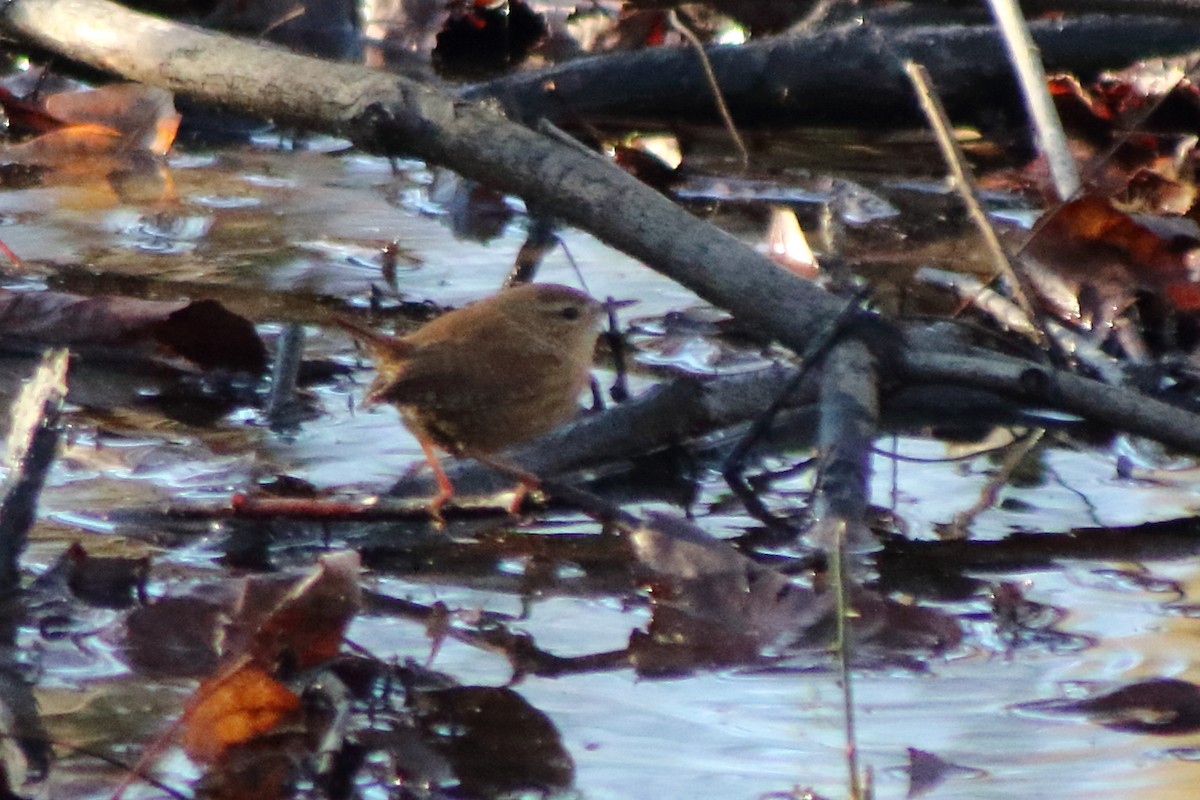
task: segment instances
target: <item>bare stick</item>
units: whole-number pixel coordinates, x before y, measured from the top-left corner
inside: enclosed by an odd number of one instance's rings
[[[1029,319],[1036,321],[1037,317],[1017,272],[978,200],[978,188],[973,176],[967,168],[965,157],[954,136],[952,127],[944,108],[934,92],[927,72],[923,66],[915,62],[905,61],[904,66],[935,136],[951,174],[953,183],[971,218],[984,240],[992,264],[1004,278],[1014,299]],[[1040,344],[1046,344],[1048,339],[1039,328],[1037,338]]]
[[[1017,441],[1010,451],[1001,461],[999,468],[984,486],[977,501],[969,508],[956,514],[946,526],[938,531],[943,539],[965,539],[970,537],[970,527],[979,514],[995,506],[1001,490],[1010,480],[1013,473],[1025,458],[1042,440],[1045,434],[1045,429],[1036,429],[1031,433]]]
[[[1033,123],[1040,150],[1045,157],[1060,200],[1067,201],[1081,189],[1081,181],[1077,166],[1068,149],[1066,137],[1048,90],[1046,77],[1039,54],[1016,0],[987,0],[998,25],[1021,87],[1022,94]]]
[[[837,533],[835,544],[830,551],[830,580],[836,596],[836,652],[843,699],[843,719],[849,786],[849,797],[853,800],[862,800],[863,796],[860,782],[857,749],[856,723],[850,665],[851,657],[851,647],[847,622],[851,610],[849,606],[849,587],[844,570],[846,527],[843,523]]]

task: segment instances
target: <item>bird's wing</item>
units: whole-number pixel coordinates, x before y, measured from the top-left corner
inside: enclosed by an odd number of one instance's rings
[[[444,408],[457,407],[472,407],[485,402],[517,403],[536,396],[538,391],[535,381],[528,378],[554,366],[561,356],[552,352],[530,352],[527,347],[500,341],[487,344],[487,359],[479,360],[477,353],[465,351],[460,343],[431,342],[418,347],[413,357],[404,360],[392,374],[381,371],[369,393],[373,400]]]

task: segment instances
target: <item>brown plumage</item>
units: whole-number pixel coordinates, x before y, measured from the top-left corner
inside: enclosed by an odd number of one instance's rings
[[[433,504],[435,513],[454,492],[430,445],[436,445],[456,456],[486,456],[551,430],[577,414],[579,395],[588,384],[598,325],[606,307],[579,291],[555,284],[529,284],[507,289],[491,297],[444,314],[405,337],[391,337],[340,317],[337,322],[370,349],[378,373],[364,397],[367,403],[388,402],[397,407],[406,426],[415,434],[436,474],[440,491]]]

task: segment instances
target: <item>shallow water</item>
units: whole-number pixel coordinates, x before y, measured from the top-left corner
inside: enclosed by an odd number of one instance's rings
[[[454,306],[492,291],[502,281],[523,238],[520,217],[488,245],[455,239],[427,189],[434,177],[422,164],[402,161],[396,174],[382,158],[252,147],[177,154],[169,167],[177,199],[155,191],[121,197],[99,177],[0,192],[1,238],[30,264],[25,274],[9,274],[8,284],[96,292],[107,286],[157,296],[204,290],[257,321],[269,337],[286,321],[304,321],[309,335],[307,355],[355,368],[359,361],[346,337],[318,326],[323,302],[367,303],[372,285],[382,289],[385,304],[408,300]],[[905,797],[907,748],[919,748],[965,768],[929,792],[936,798],[1192,796],[1198,736],[1163,738],[1110,731],[1081,718],[1037,716],[1012,708],[1017,703],[1063,695],[1076,682],[1116,683],[1160,675],[1200,680],[1196,613],[1200,574],[1192,557],[1143,563],[1058,560],[1046,569],[974,570],[973,577],[1018,585],[1026,600],[1050,607],[1041,623],[1013,642],[1001,637],[983,593],[934,603],[961,619],[967,635],[955,649],[854,672],[860,758],[872,771],[879,799]],[[218,503],[267,475],[286,474],[323,486],[377,491],[421,461],[420,449],[389,409],[353,410],[368,371],[312,386],[313,416],[287,435],[271,432],[258,411],[241,406],[204,425],[170,420],[153,406],[129,402],[70,410],[68,447],[51,474],[25,564],[32,573],[45,571],[72,540],[94,553],[150,554],[152,596],[206,591],[237,576],[219,563],[229,530],[219,523],[185,530],[111,519],[110,512],[186,501]],[[804,786],[830,797],[843,795],[846,779],[839,684],[830,658],[809,652],[766,669],[730,668],[663,680],[640,679],[630,670],[526,679],[515,688],[555,723],[577,767],[576,788],[586,798],[751,798]],[[21,635],[41,665],[35,688],[51,735],[65,744],[104,746],[127,761],[177,713],[192,683],[137,675],[116,655],[121,612],[75,609],[75,634],[50,640],[31,629]],[[1128,525],[1190,514],[1199,501],[1193,485],[1151,485],[1117,478],[1114,450],[1054,444],[1040,451],[1041,469],[1035,482],[1004,488],[1001,505],[982,512],[970,529],[976,538],[997,539],[1015,531],[1060,531],[1096,525]],[[539,646],[563,657],[619,649],[650,617],[643,596],[570,581],[587,571],[560,564],[568,590],[536,597],[512,629],[531,633]],[[893,463],[878,456],[873,500],[897,513],[917,540],[973,504],[995,465],[984,457],[956,463]],[[521,615],[520,558],[484,575],[368,571],[363,583],[384,594],[459,609]],[[592,294],[640,300],[631,315],[649,319],[696,304],[691,294],[579,232],[561,233]],[[423,624],[366,611],[352,625],[348,637],[384,659],[425,659],[431,647]],[[35,794],[57,797],[108,797],[121,772],[66,752]],[[503,685],[512,673],[503,656],[447,640],[432,665],[465,684]],[[700,474],[694,515],[698,525],[723,536],[753,527],[714,472]],[[287,525],[275,531],[278,562],[292,569],[312,560],[322,545],[308,530],[289,544]],[[392,239],[415,258],[399,268],[396,292],[379,275],[377,249]],[[946,452],[940,442],[908,436],[879,446],[928,459]],[[164,781],[185,787],[196,771],[175,753],[158,765]],[[540,280],[578,283],[561,249],[548,256]],[[597,524],[566,514],[552,532],[596,534]],[[774,483],[776,498],[808,490],[811,475]],[[681,346],[676,367],[695,369],[694,350]],[[137,399],[142,380],[134,375],[120,396]],[[141,787],[127,797],[162,796]]]

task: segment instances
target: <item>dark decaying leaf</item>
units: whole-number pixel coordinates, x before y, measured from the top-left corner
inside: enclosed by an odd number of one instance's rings
[[[294,754],[272,742],[262,744],[253,742],[232,748],[224,754],[219,764],[209,768],[197,783],[193,796],[207,800],[290,800],[296,797],[296,784],[299,778],[299,762]]]
[[[125,621],[125,637],[122,654],[131,667],[143,674],[168,677],[199,677],[210,674],[217,666],[220,654],[219,643],[222,639],[228,611],[222,604],[208,598],[190,597],[166,597],[131,611]]]
[[[633,635],[630,642],[630,659],[640,674],[662,676],[733,664],[754,663],[768,650],[783,647],[826,647],[833,639],[835,628],[834,593],[805,587],[780,572],[752,561],[727,543],[714,539],[688,522],[653,514],[647,524],[630,536],[642,581],[650,588],[653,616],[646,633]],[[938,650],[955,645],[961,639],[961,629],[956,619],[933,609],[902,603],[859,588],[851,594],[851,631],[857,642],[892,650]]]
[[[1157,678],[1131,684],[1103,694],[1083,699],[1056,699],[1020,704],[1017,708],[1021,710],[1085,715],[1093,722],[1115,730],[1140,733],[1167,734],[1182,734],[1200,731],[1200,686],[1179,679]]]
[[[360,561],[357,553],[347,551],[323,557],[318,568],[292,586],[277,604],[269,606],[270,614],[257,626],[247,651],[259,664],[275,666],[285,662],[290,667],[303,670],[329,662],[339,651],[346,627],[361,605],[361,595],[358,579]],[[257,609],[243,604],[241,612],[253,614]]]
[[[453,766],[465,796],[483,797],[523,790],[560,791],[570,787],[574,778],[574,765],[550,719],[513,690],[502,687],[464,686],[454,688],[414,691],[410,701],[418,723],[429,741]]]
[[[50,344],[67,346],[91,357],[107,357],[123,361],[156,357],[182,359],[202,368],[261,373],[267,364],[267,352],[252,323],[211,300],[162,301],[110,296],[92,297],[50,291],[20,292],[0,290],[0,349],[22,351]]]
[[[914,800],[927,794],[951,777],[956,775],[964,777],[980,777],[986,774],[982,770],[956,765],[945,760],[933,753],[909,747],[908,749],[909,765],[907,769],[909,776],[909,786],[906,796],[909,800]]]
[[[155,325],[153,332],[156,340],[171,351],[205,369],[221,368],[258,374],[265,370],[267,360],[266,351],[253,326],[248,320],[227,310],[219,303],[213,300],[190,301]]]
[[[146,582],[149,576],[150,557],[93,556],[77,541],[69,547],[52,570],[61,570],[65,578],[67,587],[75,597],[93,606],[113,608],[126,608],[139,601],[144,602],[146,595]]]

